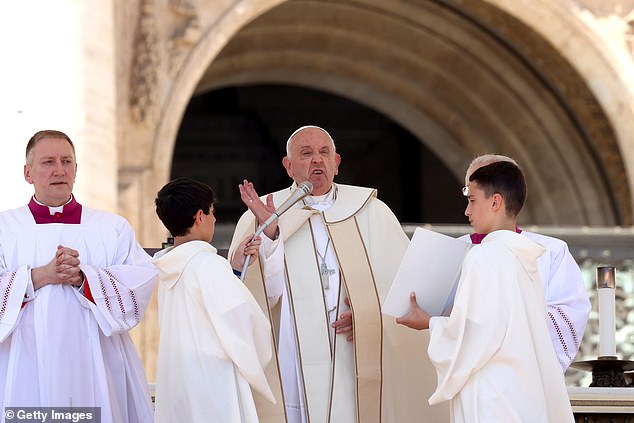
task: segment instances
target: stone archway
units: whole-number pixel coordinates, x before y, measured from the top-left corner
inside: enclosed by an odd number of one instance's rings
[[[600,45],[586,42],[590,36],[575,14],[545,1],[543,7],[518,10],[509,2],[468,1],[459,3],[438,1],[405,2],[292,0],[285,2],[250,2],[249,14],[227,13],[201,36],[171,85],[154,138],[152,181],[166,182],[177,127],[190,95],[223,86],[259,83],[290,83],[340,94],[385,113],[424,141],[459,177],[472,155],[494,151],[516,156],[527,172],[533,201],[524,218],[531,223],[601,225],[632,223],[630,180],[626,170],[631,158],[625,153],[628,140],[622,135],[630,124],[614,118],[611,104],[628,101],[629,92],[612,77],[616,70],[603,56]],[[567,43],[559,41],[563,50],[556,50],[554,22],[570,31]],[[598,75],[611,82],[610,97],[591,83]],[[592,63],[590,67],[574,54],[579,45],[584,45],[584,61]]]
[[[613,135],[597,141],[588,133],[593,131],[582,120],[591,113],[601,112],[600,107],[587,107],[595,98],[565,61],[559,59],[555,71],[567,74],[565,81],[554,81],[545,69],[534,66],[521,50],[482,24],[473,13],[497,13],[478,1],[460,8],[437,2],[391,2],[379,5],[375,2],[330,2],[298,1],[281,5],[254,21],[238,33],[210,66],[197,90],[203,91],[218,86],[266,81],[277,83],[288,82],[334,92],[378,109],[417,135],[459,175],[472,155],[486,151],[501,151],[518,158],[527,170],[533,197],[540,201],[530,205],[526,218],[533,223],[602,224],[627,223],[631,217],[629,193],[610,193],[624,186],[623,163],[604,163],[619,151]],[[578,110],[557,91],[557,82],[575,87],[585,103]],[[554,62],[559,54],[542,41],[542,56]],[[535,33],[524,27],[515,31],[539,40]],[[608,143],[606,155],[595,143]]]

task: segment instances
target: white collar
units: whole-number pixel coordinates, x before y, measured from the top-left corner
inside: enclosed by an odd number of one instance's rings
[[[316,196],[306,196],[304,199],[305,204],[313,209],[317,210],[324,211],[330,208],[334,203],[336,196],[336,191],[334,183],[330,191],[324,195]]]
[[[72,200],[73,198],[72,193],[68,201],[64,204],[60,206],[55,207],[46,205],[46,204],[39,202],[35,196],[33,196],[33,200],[39,205],[46,207],[48,207],[50,215],[54,215],[56,213],[62,213],[65,205],[69,204]]]

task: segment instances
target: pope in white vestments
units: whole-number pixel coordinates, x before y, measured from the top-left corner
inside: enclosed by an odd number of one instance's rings
[[[252,394],[251,387],[270,401],[274,401],[264,373],[264,368],[271,358],[270,326],[266,317],[247,289],[233,273],[228,261],[216,253],[216,249],[207,242],[196,240],[158,252],[153,260],[160,270],[158,300],[159,310],[160,340],[157,375],[156,423],[189,422],[257,423],[258,419]]]
[[[449,418],[446,406],[429,407],[423,399],[430,395],[435,385],[434,371],[429,362],[420,358],[419,352],[427,347],[427,334],[413,332],[399,326],[390,318],[382,318],[381,307],[409,242],[395,216],[385,204],[376,198],[376,190],[333,183],[340,157],[335,153],[332,138],[321,128],[309,126],[298,129],[289,139],[284,165],[296,184],[265,197],[269,213],[292,195],[298,183],[308,180],[314,185],[313,195],[306,197],[283,214],[278,221],[279,236],[271,238],[265,231],[259,265],[248,270],[245,282],[273,324],[278,356],[267,369],[267,375],[277,400],[277,407],[256,399],[261,422],[322,423],[445,421]],[[229,255],[245,234],[253,231],[257,224],[254,215],[248,210],[238,222]],[[258,215],[264,203],[246,180],[241,187],[242,200]],[[256,220],[263,222],[269,216],[263,212]]]
[[[153,414],[148,387],[140,360],[128,331],[140,322],[154,289],[157,271],[147,254],[136,241],[133,230],[125,219],[114,214],[84,207],[76,201],[72,193],[77,168],[74,147],[67,135],[59,131],[47,130],[36,133],[27,144],[24,171],[25,181],[34,185],[35,193],[28,206],[0,213],[0,408],[13,407],[100,407],[100,421],[106,423],[122,423],[152,422]]]

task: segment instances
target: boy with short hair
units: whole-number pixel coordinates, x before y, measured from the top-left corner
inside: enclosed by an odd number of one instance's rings
[[[545,251],[542,247],[515,232],[517,217],[526,199],[526,187],[523,175],[518,166],[509,162],[497,162],[478,169],[471,174],[467,188],[468,204],[465,213],[477,233],[489,233],[480,245],[475,245],[465,257],[452,311],[450,317],[432,317],[418,306],[414,293],[410,295],[411,311],[396,321],[414,329],[430,329],[429,356],[437,371],[438,386],[428,403],[433,404],[450,400],[452,422],[574,422],[563,377],[549,335],[546,319],[544,293],[537,267],[537,258]]]
[[[261,240],[248,238],[242,242],[231,263],[216,253],[216,249],[210,244],[215,230],[214,193],[208,185],[189,178],[177,178],[166,185],[159,191],[155,201],[157,214],[174,238],[174,246],[155,254],[154,263],[159,269],[159,285],[158,296],[160,335],[157,376],[156,407],[155,418],[157,423],[182,421],[191,422],[258,422],[252,389],[274,403],[273,395],[263,372],[272,355],[269,322],[248,290],[237,277],[247,254],[256,259]]]
[[[570,252],[567,244],[563,240],[537,233],[515,228],[517,232],[545,248],[545,253],[539,258],[537,263],[543,285],[547,307],[547,320],[551,339],[563,374],[570,365],[578,352],[591,309],[591,305],[580,268]],[[465,176],[465,186],[468,185],[470,174],[481,167],[495,162],[506,161],[518,165],[515,160],[510,157],[497,154],[486,154],[474,158],[467,168]],[[458,238],[470,243],[479,244],[487,234],[473,233]]]

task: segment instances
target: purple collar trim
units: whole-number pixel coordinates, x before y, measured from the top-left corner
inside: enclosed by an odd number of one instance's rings
[[[472,244],[480,244],[487,234],[472,233],[470,236]],[[517,233],[521,233],[523,231],[517,227],[516,226],[515,230]]]
[[[71,201],[63,206],[63,212],[57,212],[51,215],[48,207],[38,204],[32,196],[28,206],[35,220],[36,224],[61,223],[66,224],[81,224],[82,206],[75,199],[72,195]]]

